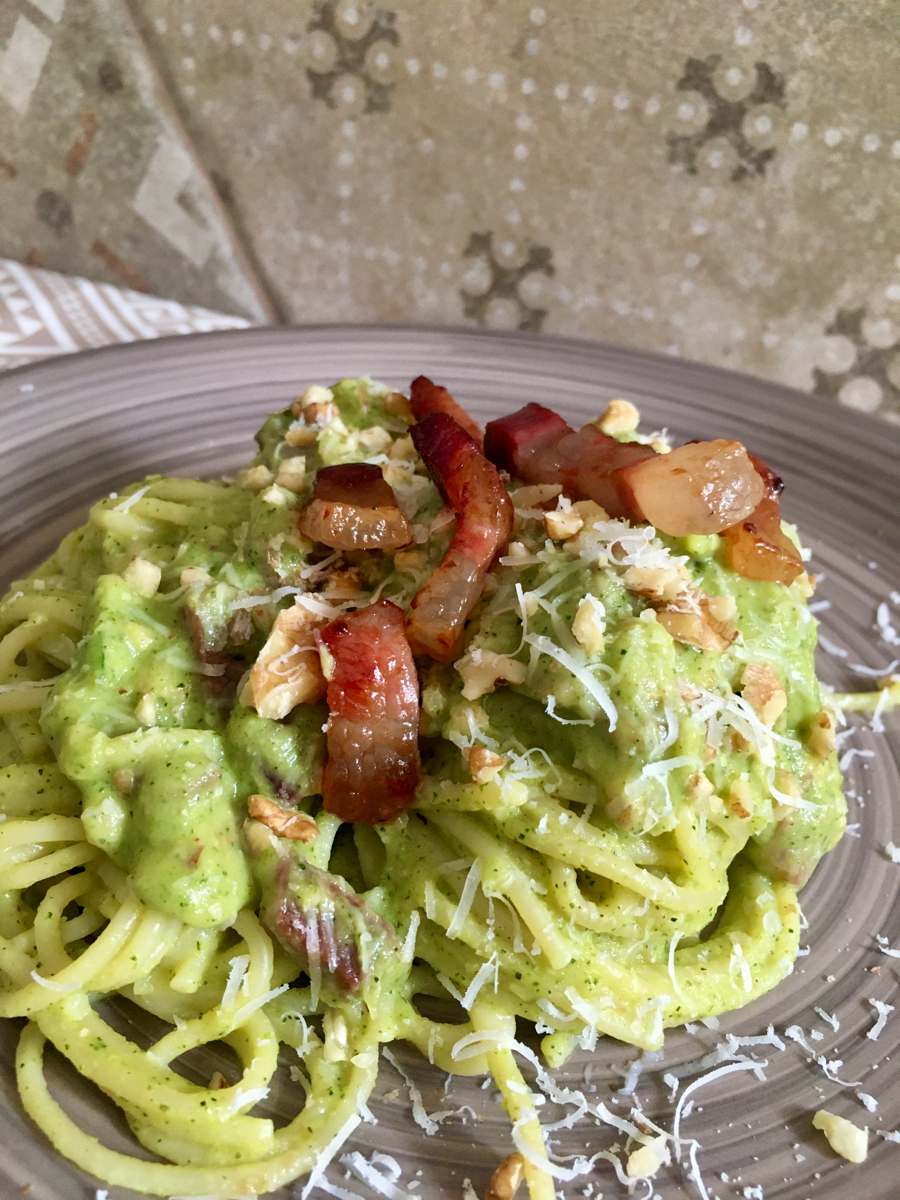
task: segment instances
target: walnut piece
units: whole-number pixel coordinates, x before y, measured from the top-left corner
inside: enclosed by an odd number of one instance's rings
[[[248,798],[248,811],[250,816],[264,825],[279,837],[309,843],[318,836],[319,830],[315,821],[306,814],[285,809],[267,797],[255,793]]]
[[[687,590],[691,581],[691,576],[683,564],[673,564],[667,566],[655,567],[629,566],[622,577],[623,586],[631,592],[645,596],[654,601],[669,603]]]
[[[475,700],[488,693],[493,691],[502,683],[523,684],[526,677],[526,665],[508,656],[475,648],[454,664],[464,682],[462,694],[466,700]]]
[[[771,665],[753,661],[746,664],[742,677],[742,697],[750,706],[763,724],[771,727],[788,705],[785,689]]]
[[[717,615],[723,608],[717,603],[722,597],[713,598],[701,591],[684,592],[673,605],[657,610],[657,620],[675,640],[705,650],[720,652],[728,648],[737,637],[737,629],[733,622]],[[689,611],[684,602],[688,595],[695,604],[697,611]]]
[[[639,411],[636,406],[627,400],[619,399],[612,399],[597,423],[601,431],[609,435],[624,432],[631,432],[637,429],[640,419]]]
[[[134,556],[122,573],[124,579],[134,591],[144,598],[150,598],[157,592],[161,579],[161,568],[156,564],[139,556]]]
[[[467,763],[473,781],[481,784],[492,782],[501,768],[508,762],[507,758],[499,755],[482,746],[472,746],[463,749],[462,753]]]
[[[494,1173],[486,1191],[484,1200],[512,1200],[522,1181],[524,1174],[524,1159],[520,1152],[514,1152],[503,1161]]]
[[[582,530],[584,522],[582,517],[573,507],[568,510],[556,510],[546,513],[543,519],[548,536],[555,541],[566,541],[575,537]]]
[[[283,719],[297,704],[318,701],[325,696],[325,680],[322,674],[319,655],[314,639],[314,633],[328,623],[328,618],[314,613],[300,603],[279,613],[268,638],[251,670],[249,678],[240,695],[240,702],[248,707],[254,707],[260,716],[272,719]]]
[[[836,748],[836,733],[834,717],[827,709],[823,709],[818,715],[814,722],[807,741],[807,746],[811,753],[820,758],[827,758]]]

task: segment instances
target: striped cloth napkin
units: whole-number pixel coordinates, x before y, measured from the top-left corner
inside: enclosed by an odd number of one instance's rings
[[[24,265],[0,258],[0,370],[19,366],[51,356],[110,344],[173,335],[248,327],[252,323],[245,319],[144,294]]]

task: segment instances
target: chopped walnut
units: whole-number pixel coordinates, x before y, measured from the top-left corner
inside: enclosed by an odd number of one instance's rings
[[[208,1084],[209,1089],[214,1090],[221,1090],[226,1088],[229,1086],[223,1074],[218,1070],[213,1073]]]
[[[299,446],[310,444],[315,441],[322,430],[339,416],[339,410],[333,401],[330,389],[315,385],[306,390],[301,397],[291,405],[291,410],[299,423],[293,425],[286,431],[284,440],[288,445]]]
[[[555,499],[561,494],[563,487],[559,484],[537,484],[524,486],[510,494],[516,509],[534,509]]]
[[[508,656],[474,648],[456,662],[455,666],[463,680],[462,696],[468,700],[474,700],[494,690],[502,683],[523,684],[526,677],[526,665]]]
[[[409,399],[401,393],[392,391],[385,396],[383,403],[386,412],[393,416],[396,416],[410,423],[414,422],[414,416]]]
[[[256,710],[260,716],[272,719],[283,719],[297,704],[321,700],[325,693],[325,684],[314,639],[315,631],[327,624],[327,618],[315,614],[300,603],[278,614],[269,636],[250,672],[250,676],[240,695],[241,703]]]
[[[274,477],[270,469],[262,463],[245,470],[240,478],[241,485],[246,489],[257,491],[269,486],[272,482]]]
[[[521,1183],[524,1176],[524,1160],[522,1154],[518,1152],[514,1152],[503,1161],[494,1173],[486,1190],[484,1200],[512,1200]]]
[[[636,406],[627,400],[619,399],[612,399],[597,423],[602,432],[610,435],[623,432],[631,432],[637,429],[640,419],[639,411]]]
[[[398,437],[394,440],[388,453],[388,457],[393,460],[406,464],[413,469],[418,458],[418,454],[413,443],[411,436]]]
[[[357,437],[358,443],[372,456],[385,454],[390,450],[393,440],[389,432],[379,426],[373,426],[358,432]]]
[[[283,808],[269,798],[255,793],[248,798],[248,811],[250,816],[264,825],[279,837],[309,843],[319,835],[319,829],[315,821],[305,814]]]
[[[748,779],[738,778],[731,785],[729,789],[729,797],[727,803],[728,810],[734,815],[745,820],[753,816],[754,808],[754,800]]]
[[[771,727],[784,711],[787,705],[786,691],[770,664],[758,662],[748,662],[743,670],[741,696],[750,706],[763,724]]]
[[[705,650],[720,652],[728,648],[737,637],[737,629],[733,622],[717,617],[710,602],[718,598],[712,598],[701,591],[684,592],[677,602],[678,606],[665,607],[657,611],[657,620],[675,640]],[[682,602],[689,596],[696,604],[698,611],[687,611]]]
[[[358,571],[352,568],[330,570],[325,576],[325,582],[320,594],[330,600],[343,600],[356,598],[362,590],[362,580]]]
[[[685,794],[688,801],[695,804],[701,810],[709,806],[709,802],[714,793],[714,786],[704,773],[693,773],[685,782]]]
[[[548,536],[555,541],[567,541],[577,536],[584,524],[583,517],[572,507],[568,510],[556,510],[545,513],[543,520]]]
[[[279,488],[283,488],[298,494],[302,492],[306,485],[306,477],[303,458],[296,456],[282,460],[275,483]]]
[[[818,581],[816,575],[811,575],[804,571],[794,581],[801,595],[805,598],[809,598],[814,594]]]
[[[592,595],[587,595],[581,600],[572,625],[572,632],[578,642],[591,657],[602,653],[605,643],[605,615],[602,603]]]
[[[483,746],[472,746],[463,749],[462,753],[467,762],[470,773],[474,781],[481,784],[493,781],[499,771],[508,761],[506,757],[498,755]]]
[[[195,584],[200,584],[205,585],[214,582],[212,577],[209,573],[202,569],[197,567],[187,567],[182,570],[180,577],[180,583],[182,587],[189,587]]]
[[[304,391],[302,395],[294,400],[291,405],[291,412],[296,417],[302,416],[304,410],[312,405],[333,403],[333,397],[330,389],[319,385],[312,385]]]
[[[124,579],[134,591],[144,598],[150,598],[157,592],[161,579],[161,568],[156,564],[139,556],[134,556],[122,573]]]
[[[629,566],[622,577],[623,586],[631,592],[645,596],[654,601],[669,602],[673,601],[687,589],[691,582],[691,576],[683,564],[673,564],[667,566],[655,567]]]
[[[827,758],[836,748],[836,736],[835,721],[832,713],[824,708],[818,715],[814,722],[807,741],[807,746],[811,753],[820,758]]]

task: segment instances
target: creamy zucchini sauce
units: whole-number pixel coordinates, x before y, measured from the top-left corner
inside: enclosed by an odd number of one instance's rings
[[[770,988],[791,970],[798,944],[797,890],[845,829],[845,809],[836,757],[814,744],[824,705],[813,667],[816,621],[807,613],[807,577],[789,586],[740,578],[725,563],[719,536],[672,538],[588,512],[575,536],[551,537],[544,511],[566,513],[567,503],[509,483],[518,515],[512,542],[495,567],[457,663],[421,665],[423,779],[414,805],[387,826],[345,825],[322,810],[318,787],[325,750],[325,703],[299,703],[280,719],[258,715],[246,682],[279,614],[305,595],[339,613],[382,597],[405,608],[446,551],[454,525],[385,388],[364,380],[344,380],[310,420],[289,410],[271,417],[257,436],[259,454],[232,483],[151,478],[99,503],[37,576],[57,594],[88,594],[80,642],[40,712],[40,726],[61,772],[79,790],[84,836],[123,872],[138,903],[223,945],[196,994],[214,1008],[227,978],[232,926],[271,903],[273,880],[305,912],[330,897],[338,936],[355,947],[362,984],[351,996],[327,971],[310,980],[275,942],[271,986],[294,983],[263,1009],[283,1040],[284,1013],[339,1010],[359,1045],[406,1036],[446,1070],[484,1071],[490,1064],[487,1043],[468,1060],[455,1049],[466,1030],[505,1029],[514,1013],[538,1023],[551,1066],[602,1032],[652,1049],[665,1027],[737,1007]],[[416,539],[404,550],[337,553],[300,535],[297,519],[319,466],[364,461],[380,464]],[[672,635],[653,589],[673,584],[702,599],[701,636],[734,624],[738,636],[711,650]],[[248,840],[242,829],[254,793],[318,821],[316,841]],[[163,957],[130,990],[135,999],[173,1021],[202,1018],[194,993],[172,991],[175,966]],[[428,1021],[411,1002],[420,993],[462,999],[469,1027]],[[359,1080],[345,1060],[332,1065],[332,1091],[350,1099]],[[163,1137],[147,1138],[176,1163],[202,1161]],[[501,1083],[512,1115],[516,1090]],[[232,1161],[222,1145],[213,1160]]]

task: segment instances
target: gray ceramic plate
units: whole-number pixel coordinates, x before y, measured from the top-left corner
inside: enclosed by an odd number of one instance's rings
[[[0,531],[4,583],[30,567],[82,518],[90,501],[149,471],[210,475],[234,470],[252,451],[251,435],[266,413],[282,406],[309,383],[364,373],[404,388],[421,371],[444,384],[479,417],[488,418],[534,400],[561,410],[575,424],[597,414],[611,397],[625,395],[640,404],[647,428],[668,427],[675,440],[725,435],[740,438],[787,478],[785,514],[799,523],[814,554],[812,568],[823,577],[817,597],[831,603],[820,615],[824,633],[843,653],[821,655],[820,674],[835,686],[860,687],[865,681],[850,664],[886,665],[900,650],[880,639],[875,623],[878,604],[900,628],[900,606],[889,594],[900,586],[900,435],[892,428],[768,383],[696,365],[583,342],[424,329],[323,327],[226,333],[126,346],[60,359],[0,376]],[[765,1082],[746,1071],[719,1078],[698,1091],[682,1132],[703,1144],[699,1161],[708,1196],[836,1200],[855,1191],[872,1200],[896,1198],[900,1148],[878,1134],[900,1128],[900,1007],[897,960],[880,952],[877,935],[900,946],[900,870],[883,851],[887,841],[900,842],[900,713],[886,718],[887,734],[876,734],[861,720],[844,745],[863,751],[847,765],[853,831],[817,872],[804,894],[809,952],[776,992],[722,1021],[720,1031],[671,1032],[662,1063],[646,1071],[637,1090],[648,1114],[666,1126],[673,1110],[661,1074],[706,1054],[727,1031],[743,1036],[800,1025],[812,1052],[843,1063],[837,1073],[858,1086],[833,1083],[796,1042],[748,1050],[764,1062]],[[428,1138],[413,1124],[408,1090],[386,1063],[373,1108],[380,1122],[362,1128],[353,1148],[390,1154],[403,1170],[398,1180],[382,1161],[383,1195],[458,1199],[469,1177],[478,1196],[511,1144],[506,1119],[491,1092],[474,1081],[446,1081],[402,1045],[394,1052],[419,1083],[427,1110],[467,1107]],[[0,1032],[0,1190],[4,1200],[29,1183],[34,1200],[81,1200],[99,1185],[61,1161],[22,1115],[11,1076],[16,1028],[7,1021]],[[572,1059],[559,1077],[607,1101],[636,1052],[626,1046],[602,1041],[595,1056]],[[100,1097],[51,1056],[54,1089],[108,1143],[124,1148],[128,1136]],[[811,1126],[811,1115],[823,1106],[870,1128],[870,1159],[857,1167],[837,1158]],[[560,1155],[609,1148],[612,1131],[584,1121],[553,1144]],[[594,1174],[566,1186],[565,1195],[625,1195],[609,1164],[599,1159]],[[655,1192],[664,1199],[704,1194],[675,1166],[657,1175]],[[877,1040],[866,1038],[876,1019],[872,998],[897,1006]],[[364,1198],[378,1194],[336,1166],[330,1178]],[[297,1100],[276,1093],[271,1114]]]

